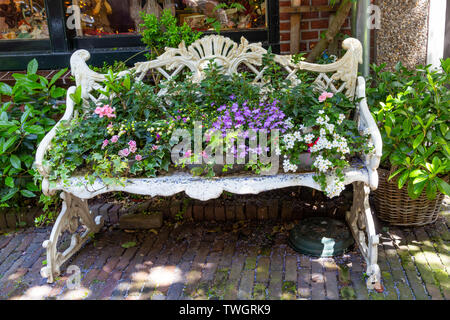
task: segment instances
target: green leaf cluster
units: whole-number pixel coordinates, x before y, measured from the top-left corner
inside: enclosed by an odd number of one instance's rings
[[[34,59],[29,62],[26,73],[22,74],[18,73],[12,75],[15,80],[13,87],[5,83],[0,83],[0,97],[1,101],[0,108],[0,207],[15,207],[22,206],[28,202],[27,198],[35,198],[40,192],[40,183],[35,179],[36,171],[33,167],[37,146],[46,133],[53,127],[64,109],[64,98],[66,94],[66,90],[55,85],[56,81],[65,73],[67,69],[60,70],[49,80],[37,73],[39,63]]]
[[[162,13],[159,19],[153,14],[146,14],[141,11],[141,16],[143,20],[143,24],[140,25],[141,29],[142,41],[150,51],[148,55],[148,59],[152,60],[163,53],[166,47],[177,47],[184,40],[186,47],[201,37],[202,33],[191,29],[185,22],[182,26],[178,26],[177,19],[171,14],[170,10],[165,9]]]
[[[371,65],[375,75],[368,81],[367,96],[368,103],[380,129],[383,141],[383,152],[381,166],[391,171],[390,179],[396,178],[399,190],[406,185],[409,196],[414,199],[419,197],[424,191],[429,199],[434,199],[438,191],[450,196],[450,188],[448,182],[448,175],[450,167],[450,132],[449,128],[450,114],[450,59],[441,60],[441,70],[434,70],[429,66],[419,66],[412,71],[398,63],[393,72],[383,71],[385,65]]]

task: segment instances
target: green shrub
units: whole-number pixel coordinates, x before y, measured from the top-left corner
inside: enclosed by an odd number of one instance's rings
[[[150,51],[147,57],[151,60],[162,54],[166,47],[177,47],[184,40],[186,47],[201,37],[202,33],[197,31],[193,31],[185,22],[182,26],[177,26],[177,19],[171,14],[170,10],[164,10],[159,20],[155,15],[142,13],[141,14],[144,23],[140,25],[141,29],[142,41]]]
[[[449,89],[450,81],[450,59],[441,62],[442,70],[438,71],[431,70],[430,66],[419,66],[414,70],[409,70],[399,63],[395,68],[395,72],[383,72],[384,64],[380,66],[371,65],[375,76],[368,81],[367,95],[368,103],[381,131],[383,142],[383,153],[380,166],[391,171],[390,179],[398,175],[398,188],[400,189],[406,185],[410,197],[414,199],[420,196],[425,189],[428,199],[434,199],[438,190],[444,194],[450,195],[450,185],[445,181],[450,169],[450,132],[449,128],[450,104],[450,93]]]
[[[67,69],[60,70],[49,82],[45,77],[36,74],[38,67],[38,62],[34,59],[28,63],[27,74],[12,74],[16,81],[13,87],[0,82],[0,97],[2,101],[0,111],[0,207],[19,207],[26,203],[26,199],[33,199],[40,195],[41,187],[34,177],[37,173],[33,167],[35,155],[38,145],[47,132],[55,125],[58,117],[62,114],[64,107],[60,100],[65,97],[66,90],[55,85],[55,83]]]

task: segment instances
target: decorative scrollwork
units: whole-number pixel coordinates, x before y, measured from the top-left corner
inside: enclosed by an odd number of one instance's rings
[[[188,47],[182,41],[177,48],[166,48],[165,52],[154,60],[145,62],[137,62],[133,68],[117,73],[118,77],[133,73],[141,81],[150,70],[155,70],[163,75],[166,79],[170,79],[187,67],[192,73],[194,81],[199,81],[205,76],[203,72],[210,60],[214,60],[218,65],[222,66],[225,74],[231,74],[236,73],[240,65],[244,64],[255,73],[256,81],[261,79],[263,71],[255,68],[262,65],[262,59],[267,50],[263,48],[261,43],[250,43],[242,36],[239,45],[229,38],[217,35],[209,35],[197,40]],[[297,70],[305,70],[319,73],[315,83],[322,90],[329,90],[335,93],[346,89],[345,94],[350,98],[354,98],[358,64],[362,59],[362,47],[358,39],[348,38],[343,42],[343,48],[347,50],[346,54],[336,62],[323,65],[303,62],[293,63],[291,55],[275,55],[274,59],[289,73],[287,77],[297,83],[296,74]],[[105,76],[90,70],[86,63],[90,56],[86,50],[78,50],[71,56],[71,67],[77,86],[81,86],[83,99],[92,99],[97,102],[89,93],[93,90],[101,88],[101,83],[105,80]],[[337,81],[342,81],[342,85],[336,86]],[[330,78],[325,74],[333,73]],[[167,72],[176,70],[172,73]]]
[[[376,233],[369,202],[369,197],[370,189],[368,185],[363,182],[353,182],[353,203],[350,211],[346,215],[346,219],[349,225],[353,235],[364,258],[367,264],[366,273],[368,277],[366,284],[369,289],[381,290],[381,278],[380,269],[377,263],[379,237]]]
[[[102,216],[98,216],[94,219],[91,214],[88,207],[87,201],[76,197],[69,193],[64,192],[60,195],[63,200],[62,209],[54,225],[49,240],[43,241],[43,246],[47,251],[47,265],[41,269],[41,276],[48,279],[49,284],[53,282],[55,277],[60,274],[60,266],[79,250],[84,243],[89,239],[89,235],[99,231],[103,224],[103,220]],[[58,251],[58,241],[65,231],[71,233],[70,246],[62,252]],[[82,233],[77,233],[80,226],[84,227]]]

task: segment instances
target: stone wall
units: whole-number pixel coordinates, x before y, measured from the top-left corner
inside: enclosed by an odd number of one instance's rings
[[[376,41],[377,56],[376,61],[377,64],[386,63],[388,69],[392,70],[398,61],[409,68],[412,68],[420,64],[426,64],[427,48],[428,24],[429,0],[377,0],[376,2],[380,6],[381,14],[381,29],[376,32],[377,36]]]

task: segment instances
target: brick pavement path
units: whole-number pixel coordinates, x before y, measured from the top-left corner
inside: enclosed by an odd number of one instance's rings
[[[94,237],[63,269],[64,273],[69,264],[79,266],[82,272],[81,289],[68,289],[67,282],[70,275],[64,274],[51,284],[47,284],[38,273],[46,259],[40,243],[49,236],[50,228],[31,228],[0,237],[0,299],[395,299],[450,299],[450,284],[449,280],[450,256],[449,212],[445,212],[436,223],[430,226],[411,229],[381,226],[382,235],[379,247],[379,259],[385,291],[381,293],[366,290],[364,278],[364,264],[358,250],[332,259],[318,259],[299,254],[286,245],[287,225],[279,222],[211,222],[185,223],[177,227],[166,224],[157,233],[149,231],[129,232],[118,230],[105,230]],[[135,246],[125,248],[121,245],[135,241]]]

